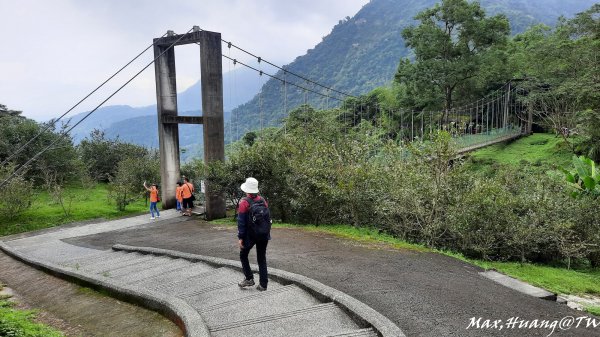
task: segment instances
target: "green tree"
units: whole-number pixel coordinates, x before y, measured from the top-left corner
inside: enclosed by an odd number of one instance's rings
[[[19,174],[7,183],[0,191],[0,216],[10,219],[17,217],[30,207],[33,200],[34,192],[32,181],[25,178],[24,174]],[[0,168],[0,179],[4,180],[14,171],[14,167],[10,165],[6,167]]]
[[[10,158],[10,163],[16,167],[20,167],[45,148],[54,143],[51,147],[29,164],[26,173],[38,184],[46,181],[46,177],[49,173],[55,176],[61,181],[71,180],[79,175],[77,154],[71,138],[63,133],[64,130],[56,130],[52,121],[47,124],[41,124],[20,115],[21,111],[8,110],[5,105],[0,105],[0,161],[4,161]],[[19,153],[15,152],[39,134],[39,136],[25,147]]]
[[[0,117],[11,117],[26,118],[22,116],[21,115],[22,111],[12,110],[8,109],[6,105],[0,104]]]
[[[591,155],[600,152],[594,146],[593,139],[597,139],[597,129],[590,125],[600,119],[600,58],[600,4],[596,4],[588,10],[578,14],[572,19],[561,18],[554,28],[541,25],[535,26],[523,33],[516,36],[510,43],[510,51],[509,64],[514,76],[525,79],[520,85],[526,90],[527,94],[523,100],[533,114],[536,122],[560,135],[564,136],[565,141],[573,150]],[[565,130],[581,134],[588,138],[579,149],[566,136]],[[593,159],[600,159],[594,155]]]
[[[142,156],[128,156],[121,160],[116,167],[116,172],[114,177],[110,177],[109,189],[110,197],[115,203],[118,210],[123,211],[127,205],[145,195],[146,191],[143,187],[143,182],[146,181],[153,183],[157,182],[160,176],[159,169],[160,164],[158,154],[155,150]]]
[[[507,18],[503,15],[488,17],[478,3],[464,0],[443,0],[442,2],[419,13],[415,18],[420,21],[419,25],[406,28],[401,32],[407,47],[412,48],[415,58],[414,63],[406,58],[401,60],[395,77],[395,81],[406,86],[408,103],[415,108],[439,108],[440,102],[444,102],[446,113],[451,110],[456,99],[453,95],[458,88],[467,84],[469,80],[477,77],[486,60],[486,54],[505,45],[510,31]]]
[[[149,152],[146,148],[134,144],[122,142],[120,139],[107,139],[104,132],[100,130],[93,130],[88,137],[81,141],[78,147],[79,155],[87,170],[90,176],[98,181],[108,182],[112,178],[114,178],[117,172],[117,164],[126,158],[134,158],[147,156]]]

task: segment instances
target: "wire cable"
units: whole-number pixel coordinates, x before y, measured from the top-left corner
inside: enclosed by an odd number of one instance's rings
[[[345,96],[350,97],[356,98],[356,96],[343,92],[321,84],[315,81],[309,79],[303,76],[290,71],[283,68],[277,65],[238,46],[229,41],[221,39],[222,42],[227,44],[228,48],[234,47],[239,50],[257,59],[259,63],[264,62],[284,72],[284,73],[288,73],[292,75],[301,79],[328,90],[330,90]],[[203,29],[198,27],[199,31],[206,31]]]
[[[132,77],[92,110],[85,115],[82,119],[72,126],[67,130],[62,133],[61,137],[57,138],[46,147],[40,151],[26,162],[18,168],[7,178],[0,184],[0,188],[4,187],[6,184],[18,174],[28,165],[49,149],[61,139],[86,119],[109,100],[119,92],[127,85],[136,78],[159,58],[163,55],[193,30],[192,27],[187,33],[183,34],[175,41],[164,50],[150,62]]]
[[[294,86],[302,90],[308,91],[324,97],[328,97],[339,101],[344,101],[344,99],[332,96],[328,96],[326,95],[311,89],[304,87],[293,82],[287,81],[282,79],[278,77],[265,72],[244,63],[236,59],[232,59],[226,55],[223,54],[222,56],[228,59],[231,59],[234,63],[234,65],[238,63],[242,65],[259,73],[259,75],[262,71],[262,74],[279,81],[285,84],[289,84]]]
[[[68,110],[56,119],[52,119],[44,129],[39,132],[32,138],[26,143],[21,146],[14,152],[5,159],[0,165],[3,166],[9,162],[13,158],[23,150],[36,139],[55,125],[59,121],[73,110],[102,87],[142,55],[155,44],[153,43],[146,48],[117,71],[98,86],[87,95],[80,100],[73,106]],[[161,38],[167,35],[166,32]]]
[[[284,72],[288,73],[305,81],[313,84],[325,89],[333,91],[340,94],[348,97],[352,97],[356,98],[355,96],[329,87],[312,80],[288,70],[284,69],[281,67],[268,61],[263,58],[256,55],[230,42],[223,39],[221,40],[229,46],[227,47],[231,46],[259,60],[259,62],[264,62]]]

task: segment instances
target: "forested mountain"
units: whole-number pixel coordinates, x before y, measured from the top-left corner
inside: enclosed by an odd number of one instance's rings
[[[413,17],[419,12],[436,4],[437,0],[371,0],[352,18],[348,17],[340,21],[320,43],[285,67],[289,71],[299,74],[332,88],[355,95],[364,94],[391,81],[397,68],[400,58],[410,56],[401,36],[401,30],[414,23]],[[281,82],[271,79],[263,86],[260,101],[258,95],[245,104],[233,110],[230,122],[232,131],[230,139],[238,139],[248,130],[258,129],[262,125],[278,124],[291,109],[307,101],[317,107],[325,107],[327,101],[317,94],[304,92],[289,85],[286,90],[287,95],[283,96],[283,86]],[[569,17],[592,6],[596,0],[482,0],[481,3],[488,15],[503,13],[509,18],[513,35],[522,32],[529,26],[539,23],[553,25],[561,15]],[[307,84],[302,80],[286,75],[288,80],[322,93],[328,93],[325,89]],[[283,78],[283,72],[279,71],[277,77]],[[329,99],[329,106],[335,103],[334,99]],[[283,108],[287,105],[287,113]]]
[[[364,94],[393,80],[400,59],[411,55],[401,36],[401,30],[415,23],[413,17],[419,12],[435,4],[437,0],[371,0],[355,16],[342,19],[320,43],[284,67],[288,70],[338,90],[355,95]],[[288,84],[285,92],[281,82],[273,79],[266,81],[259,96],[259,80],[266,80],[266,76],[259,77],[256,72],[242,68],[236,76],[236,97],[230,98],[228,94],[234,77],[226,75],[224,79],[225,129],[226,141],[238,140],[249,130],[259,129],[261,125],[266,126],[278,125],[288,112],[306,100],[317,108],[336,105],[335,99],[325,99],[313,93],[305,93]],[[482,0],[481,4],[489,16],[503,12],[509,19],[513,35],[522,32],[529,26],[539,23],[554,25],[561,15],[569,17],[590,7],[595,0]],[[143,108],[108,107],[86,122],[75,137],[76,141],[87,135],[92,128],[105,127],[107,136],[119,136],[124,140],[153,147],[157,145],[155,105]],[[182,158],[198,154],[202,144],[202,136],[197,126],[180,126],[181,147],[188,149]],[[187,110],[194,110],[185,114],[200,114],[199,83],[177,96],[180,114]],[[286,75],[286,80],[306,86],[305,81]],[[310,90],[327,93],[323,88],[309,85]],[[284,78],[280,71],[276,76]]]
[[[142,145],[158,144],[156,113],[156,104],[144,107],[133,107],[125,105],[114,105],[100,108],[87,119],[74,129],[73,138],[76,143],[86,137],[94,129],[107,130],[107,136],[119,135],[123,139]],[[224,93],[224,102],[225,118],[228,119],[229,113],[232,109],[252,98],[258,91],[264,80],[259,81],[253,71],[243,68],[239,68],[235,71],[224,73],[224,88],[227,88],[235,83],[236,88],[235,95],[229,95],[229,92]],[[201,93],[200,82],[197,83],[178,94],[178,108],[180,115],[199,115],[201,107]],[[83,112],[72,117],[70,122],[71,126],[85,116],[88,112]],[[145,130],[134,130],[137,123],[144,125],[153,125],[153,129]]]

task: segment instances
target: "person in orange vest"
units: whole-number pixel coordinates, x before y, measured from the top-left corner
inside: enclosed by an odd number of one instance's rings
[[[144,181],[144,185],[143,183],[145,189],[150,192],[150,204],[151,220],[155,220],[154,211],[156,211],[156,218],[160,218],[160,214],[157,207],[157,204],[159,200],[159,191],[156,184],[151,184],[150,188],[146,186],[146,181]]]
[[[182,183],[181,181],[177,181],[176,194],[176,209],[178,212],[182,212],[183,194],[183,188]]]
[[[194,188],[193,184],[188,181],[190,180],[186,177],[184,177],[184,182],[182,186],[183,207],[184,211],[183,215],[186,216],[191,216],[191,212],[193,207],[194,195],[193,197]]]

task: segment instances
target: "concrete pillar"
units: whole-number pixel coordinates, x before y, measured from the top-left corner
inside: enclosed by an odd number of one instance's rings
[[[177,116],[177,102],[176,81],[175,58],[174,48],[171,48],[155,61],[155,69],[157,100],[158,127],[160,154],[161,186],[160,186],[162,205],[163,209],[175,208],[176,204],[175,193],[177,185],[176,183],[180,176],[179,138],[178,131],[178,124],[174,123],[162,123],[163,116]],[[169,45],[154,45],[154,54],[157,58]]]
[[[224,132],[223,99],[222,57],[221,42],[221,34],[213,32],[203,31],[200,35],[200,47],[202,101],[204,149],[204,160],[206,164],[217,160],[224,161]],[[209,183],[205,184],[206,194],[206,201],[205,210],[207,219],[210,220],[225,217],[225,199],[222,194],[216,193]]]

